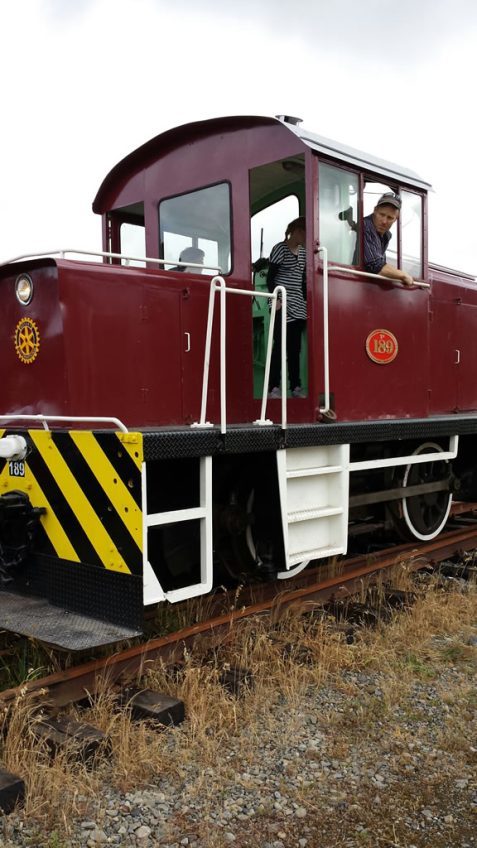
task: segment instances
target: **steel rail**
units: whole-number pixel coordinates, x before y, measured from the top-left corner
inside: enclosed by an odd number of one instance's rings
[[[348,596],[360,588],[365,580],[400,565],[413,563],[416,570],[426,561],[432,564],[477,547],[477,525],[443,534],[436,540],[423,544],[410,544],[391,547],[375,554],[371,562],[369,555],[355,557],[339,564],[340,573],[302,587],[276,593],[272,597],[184,629],[130,648],[118,654],[50,675],[42,679],[25,682],[18,687],[0,692],[0,705],[6,705],[21,697],[30,697],[46,708],[56,710],[95,694],[101,686],[117,684],[122,678],[140,677],[149,664],[161,658],[169,662],[177,661],[198,637],[226,633],[239,621],[254,616],[268,614],[275,620],[288,609],[306,608],[333,598]],[[319,569],[313,569],[315,579]]]

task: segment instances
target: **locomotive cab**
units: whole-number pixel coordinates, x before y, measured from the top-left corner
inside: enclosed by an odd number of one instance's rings
[[[102,184],[92,208],[103,216],[103,249],[113,253],[136,256],[138,247],[149,257],[155,257],[165,279],[177,275],[180,252],[189,246],[204,250],[204,265],[188,282],[181,341],[188,347],[181,379],[193,385],[183,420],[190,422],[198,419],[200,403],[199,388],[204,355],[204,315],[197,321],[203,290],[209,291],[212,274],[219,271],[230,290],[251,290],[256,283],[261,294],[251,302],[227,294],[227,368],[228,420],[239,422],[258,418],[263,393],[270,311],[270,304],[261,296],[266,290],[266,260],[274,243],[280,241],[289,221],[301,214],[307,218],[307,327],[300,364],[305,397],[298,404],[288,391],[289,421],[320,420],[324,413],[342,420],[370,419],[409,414],[409,390],[415,414],[427,415],[429,372],[427,229],[427,192],[430,186],[414,173],[301,130],[297,119],[228,118],[188,125],[155,138],[117,165]],[[363,221],[384,191],[396,192],[402,198],[402,212],[395,225],[387,262],[410,273],[421,284],[408,293],[400,283],[365,273],[363,262]],[[209,378],[207,406],[213,420],[218,418],[218,371]],[[393,391],[389,391],[389,369],[376,368],[376,361],[385,362],[386,352],[396,359],[392,369]],[[109,261],[133,264],[138,260],[117,258]],[[366,323],[356,324],[357,313],[366,317]],[[323,291],[324,273],[328,276],[329,290]],[[423,356],[415,357],[417,339]],[[277,404],[269,407],[275,420]],[[411,388],[407,376],[414,373]],[[350,366],[354,375],[350,386]]]

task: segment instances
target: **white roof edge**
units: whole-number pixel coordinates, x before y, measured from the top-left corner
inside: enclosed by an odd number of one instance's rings
[[[349,163],[361,168],[365,168],[378,173],[385,177],[391,177],[427,191],[432,190],[432,185],[417,174],[409,169],[348,146],[328,138],[320,136],[298,126],[284,121],[278,121],[283,124],[292,132],[299,137],[301,141],[313,149]]]

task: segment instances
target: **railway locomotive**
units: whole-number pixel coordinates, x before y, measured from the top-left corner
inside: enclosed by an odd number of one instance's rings
[[[286,579],[307,566],[346,553],[354,539],[372,532],[382,538],[431,540],[446,526],[453,496],[470,501],[476,497],[477,386],[474,374],[477,349],[477,287],[475,277],[429,263],[427,245],[427,196],[431,186],[414,172],[306,131],[296,118],[225,117],[188,124],[160,134],[124,158],[106,176],[92,205],[102,220],[102,251],[63,250],[53,254],[16,257],[0,266],[2,392],[0,426],[0,626],[73,651],[140,635],[145,609],[207,594],[225,575],[241,581]],[[280,321],[286,335],[285,309],[276,309],[287,293],[267,288],[267,254],[293,217],[306,216],[306,338],[301,357],[302,397],[288,393],[283,353],[281,397],[267,397],[274,321]],[[402,206],[387,260],[413,276],[414,287],[363,270],[363,218],[386,190],[399,194]],[[203,262],[184,260],[190,247]]]

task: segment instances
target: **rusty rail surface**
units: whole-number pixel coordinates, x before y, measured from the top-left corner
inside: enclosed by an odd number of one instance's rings
[[[112,685],[123,679],[139,678],[149,664],[160,658],[170,663],[182,657],[185,647],[190,648],[196,639],[208,635],[226,633],[238,622],[249,617],[265,614],[277,618],[291,608],[305,609],[332,599],[337,599],[353,594],[362,587],[364,581],[376,579],[380,574],[397,566],[405,564],[416,570],[426,563],[430,565],[477,548],[477,523],[472,527],[449,532],[428,543],[418,545],[414,543],[395,546],[371,555],[353,557],[338,564],[339,573],[324,579],[319,579],[320,566],[300,575],[304,584],[298,587],[295,578],[295,588],[277,592],[277,583],[266,586],[263,593],[271,595],[247,606],[188,627],[180,631],[145,642],[103,659],[94,660],[82,665],[35,680],[26,682],[18,687],[0,692],[0,706],[10,704],[17,698],[29,696],[49,709],[55,710],[94,694],[104,684]]]

